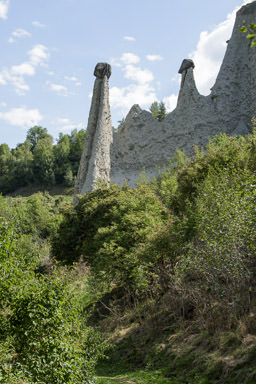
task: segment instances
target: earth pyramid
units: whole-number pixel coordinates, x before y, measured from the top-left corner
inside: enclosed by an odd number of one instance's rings
[[[190,155],[193,145],[205,146],[209,138],[221,132],[231,135],[245,135],[250,131],[251,121],[256,112],[256,47],[251,48],[249,40],[245,39],[245,35],[239,32],[239,25],[256,23],[256,0],[240,8],[237,13],[235,23],[219,73],[209,95],[205,97],[198,92],[193,75],[194,64],[192,60],[184,59],[178,72],[182,75],[177,107],[160,122],[154,119],[151,113],[142,109],[136,104],[132,107],[118,132],[113,132],[109,102],[109,88],[108,81],[111,74],[111,66],[106,63],[98,63],[94,72],[96,77],[90,111],[85,144],[76,181],[74,203],[78,202],[76,194],[84,194],[96,188],[97,180],[112,181],[120,186],[126,181],[130,186],[134,186],[143,168],[150,178],[156,176],[174,154],[177,148],[183,150]]]

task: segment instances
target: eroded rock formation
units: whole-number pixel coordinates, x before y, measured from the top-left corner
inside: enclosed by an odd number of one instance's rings
[[[95,68],[94,75],[96,76],[87,129],[86,140],[80,163],[75,188],[74,204],[78,203],[77,196],[79,194],[83,195],[87,192],[95,189],[98,179],[109,181],[110,177],[111,162],[110,157],[110,149],[113,139],[112,127],[109,102],[109,92],[108,79],[111,74],[111,68],[109,64],[105,63],[98,63]]]
[[[112,136],[108,97],[107,68],[103,78],[95,80],[94,91],[87,132],[87,138],[78,175],[76,193],[83,194],[94,188],[97,179],[111,180],[121,186],[125,180],[133,187],[143,168],[150,178],[159,173],[159,168],[163,167],[173,155],[178,147],[190,155],[194,144],[203,147],[208,141],[209,137],[222,132],[233,135],[238,134],[246,134],[250,131],[251,120],[256,110],[256,48],[250,48],[250,42],[246,40],[244,35],[239,32],[239,25],[244,24],[255,23],[256,17],[256,1],[242,7],[238,12],[231,39],[229,40],[227,50],[217,78],[209,96],[203,96],[198,91],[194,79],[193,73],[194,63],[186,58],[179,69],[182,77],[176,110],[167,115],[165,119],[160,122],[154,119],[151,113],[141,109],[138,105],[134,105],[129,112],[120,130]]]

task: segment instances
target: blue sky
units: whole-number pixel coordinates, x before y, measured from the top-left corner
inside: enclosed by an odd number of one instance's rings
[[[251,1],[241,0],[185,0],[181,2],[168,0],[40,0],[0,0],[0,42],[1,52],[0,75],[0,143],[6,142],[11,147],[25,140],[27,130],[34,125],[40,125],[47,128],[56,140],[60,132],[69,133],[75,128],[86,128],[94,80],[93,71],[97,62],[104,61],[112,63],[112,75],[110,79],[110,99],[113,125],[117,127],[117,121],[126,115],[133,104],[138,104],[147,110],[154,100],[164,100],[169,110],[175,108],[180,78],[177,72],[182,60],[189,57],[194,59],[196,82],[201,93],[208,94],[217,74],[226,49],[226,40],[230,37],[237,8]]]

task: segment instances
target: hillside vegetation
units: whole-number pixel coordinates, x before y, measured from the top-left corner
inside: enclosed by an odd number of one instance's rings
[[[34,126],[28,130],[26,138],[24,142],[17,145],[15,149],[10,149],[7,144],[0,144],[0,193],[6,194],[23,187],[30,186],[48,189],[56,185],[64,185],[69,187],[74,185],[74,180],[77,173],[85,138],[85,130],[73,130],[70,135],[60,133],[56,144],[53,144],[53,137],[47,131],[47,129],[39,126]]]
[[[4,383],[18,383],[21,377],[25,383],[91,383],[95,365],[104,352],[108,359],[102,358],[97,367],[97,383],[167,383],[176,384],[239,383],[252,384],[256,382],[256,305],[255,301],[256,283],[256,134],[255,129],[248,137],[229,137],[223,134],[212,138],[204,152],[196,147],[194,157],[189,159],[179,150],[164,172],[151,183],[142,175],[136,188],[99,183],[98,189],[79,199],[79,203],[74,209],[70,196],[51,196],[46,193],[38,193],[29,197],[0,198],[2,220],[1,264],[8,275],[7,283],[0,285],[1,331],[0,372]]]

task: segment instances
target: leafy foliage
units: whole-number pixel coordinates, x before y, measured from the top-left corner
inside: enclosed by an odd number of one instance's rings
[[[152,115],[156,120],[161,121],[165,118],[167,114],[165,105],[163,101],[159,102],[159,104],[157,101],[153,102],[149,109],[152,114]]]
[[[228,167],[231,167],[235,169],[244,169],[248,167],[254,167],[250,160],[254,152],[254,135],[250,136],[247,140],[241,136],[236,138],[227,136],[226,134],[220,134],[210,140],[206,148],[206,154],[195,146],[195,157],[184,167],[177,171],[177,188],[172,202],[170,208],[174,209],[177,212],[184,210],[186,206],[186,201],[192,202],[196,196],[201,184],[212,169],[221,172]]]
[[[52,137],[47,133],[47,129],[40,126],[35,126],[31,128],[30,128],[27,133],[26,140],[27,141],[30,143],[31,149],[33,151],[37,144],[39,140],[47,138],[51,140],[52,140]]]
[[[64,383],[89,383],[93,373],[93,369],[98,358],[102,353],[101,341],[97,334],[82,324],[78,300],[70,293],[69,284],[65,271],[57,271],[50,276],[37,276],[34,271],[38,260],[36,255],[23,253],[20,249],[22,239],[16,233],[13,226],[5,220],[0,221],[0,265],[1,269],[0,292],[0,380],[4,383],[16,383],[18,379],[23,379],[29,383]]]
[[[255,207],[256,194],[255,189],[256,181],[255,176],[244,170],[228,169],[220,173],[215,171],[210,172],[201,186],[195,202],[194,216],[196,216],[196,236],[187,248],[187,253],[183,255],[180,264],[191,278],[200,280],[201,288],[205,287],[208,292],[233,306],[242,306],[248,302],[249,289],[252,283],[251,279],[253,276],[251,267],[254,263],[255,249],[255,220],[256,216]]]
[[[57,144],[53,146],[53,138],[47,133],[47,129],[39,126],[36,126],[29,129],[24,143],[18,144],[16,148],[12,150],[5,144],[0,145],[0,192],[4,194],[11,192],[21,187],[31,184],[40,184],[47,187],[57,184],[64,184],[68,186],[74,185],[74,181],[77,174],[85,137],[85,130],[73,130],[70,135],[66,135],[60,134]]]
[[[89,193],[81,199],[77,207],[69,209],[64,215],[64,219],[53,242],[53,254],[59,260],[70,264],[82,257],[90,266],[95,274],[102,274],[103,278],[109,281],[121,282],[130,285],[136,283],[143,268],[144,261],[138,257],[137,249],[161,227],[168,215],[161,202],[148,187],[142,186],[132,190],[126,185],[121,188],[116,185],[101,185],[96,191]]]
[[[251,47],[254,47],[256,44],[256,24],[252,23],[247,26],[245,24],[241,26],[240,27],[240,32],[245,33],[247,33],[246,38],[250,40],[251,42]]]
[[[96,361],[103,349],[99,335],[81,323],[80,304],[70,288],[69,274],[65,268],[52,269],[51,275],[36,275],[39,257],[35,255],[32,243],[37,236],[42,241],[52,236],[52,252],[58,263],[71,265],[83,259],[89,267],[89,278],[80,285],[92,284],[84,289],[84,295],[93,290],[93,299],[87,298],[83,299],[87,304],[100,298],[102,305],[112,304],[109,289],[115,288],[117,300],[127,292],[133,300],[134,312],[129,321],[129,328],[137,315],[140,326],[147,317],[145,328],[159,331],[161,327],[166,330],[183,327],[213,335],[221,330],[256,333],[255,309],[256,201],[256,134],[255,126],[247,137],[232,137],[222,134],[211,139],[205,151],[195,148],[194,158],[189,159],[179,150],[166,169],[157,179],[150,182],[144,180],[134,189],[124,186],[99,184],[98,189],[80,198],[79,204],[74,209],[61,198],[53,200],[48,194],[39,194],[23,199],[0,198],[1,215],[5,218],[0,224],[0,261],[2,278],[0,282],[0,335],[1,381],[15,384],[19,378],[28,383],[66,383],[89,382]],[[34,157],[37,146],[41,148],[48,145],[48,149],[42,152],[54,160],[49,163],[56,179],[72,183],[74,162],[70,162],[74,142],[78,148],[82,148],[82,139],[77,132],[71,137],[61,134],[57,146],[51,146],[49,138],[39,138],[34,148],[31,161],[28,141],[12,151],[5,145],[0,146],[1,174],[0,181],[10,180],[9,166],[27,161],[27,168],[33,175]],[[144,352],[136,343],[139,333],[134,326],[134,355],[141,356]],[[146,313],[146,303],[150,303],[153,315]],[[107,290],[108,302],[101,298]],[[16,227],[9,224],[16,221]]]
[[[254,251],[254,220],[252,215],[254,202],[250,185],[255,185],[254,177],[255,167],[255,131],[247,137],[229,137],[223,133],[210,140],[206,153],[195,147],[195,158],[190,160],[180,151],[177,152],[166,171],[148,185],[142,182],[136,189],[131,190],[126,186],[121,188],[112,184],[109,188],[103,185],[98,189],[82,198],[75,210],[69,209],[64,215],[64,219],[53,242],[53,254],[58,260],[69,264],[82,258],[87,262],[95,276],[117,283],[137,288],[162,290],[170,289],[173,279],[186,279],[185,275],[190,276],[192,268],[200,276],[204,272],[207,293],[211,291],[213,282],[227,292],[236,291],[238,295],[243,285],[248,293],[250,277],[248,270]],[[195,259],[203,271],[194,266]]]

